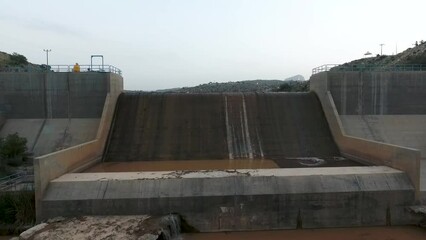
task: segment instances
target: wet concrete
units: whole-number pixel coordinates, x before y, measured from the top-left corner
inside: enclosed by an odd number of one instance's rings
[[[358,228],[319,229],[315,229],[305,230],[306,229],[294,230],[266,231],[246,232],[232,232],[212,233],[190,234],[182,234],[182,240],[214,240],[218,239],[229,240],[255,240],[260,239],[279,240],[283,239],[302,240],[327,240],[334,239],[357,240],[424,240],[426,237],[426,229],[422,229],[417,227],[405,226],[399,227],[380,227]]]
[[[128,172],[151,171],[168,171],[191,170],[215,170],[238,169],[261,169],[284,168],[289,168],[293,167],[302,168],[323,167],[362,166],[358,163],[341,157],[328,158],[300,158],[278,159],[271,160],[267,159],[243,159],[221,160],[183,160],[175,161],[171,160],[153,161],[114,162],[103,162],[93,166],[84,171],[86,172]]]
[[[104,162],[161,161],[241,159],[247,160],[258,159],[266,159],[273,160],[278,167],[351,166],[360,164],[339,157],[339,152],[333,140],[319,102],[314,93],[244,93],[198,94],[150,93],[142,92],[125,92],[120,96],[112,129],[104,157]]]
[[[84,172],[117,172],[150,171],[167,171],[190,170],[213,170],[218,169],[222,170],[231,169],[261,169],[280,168],[274,161],[268,160],[198,160],[182,160],[180,161],[148,161],[126,162],[103,162],[88,169]]]

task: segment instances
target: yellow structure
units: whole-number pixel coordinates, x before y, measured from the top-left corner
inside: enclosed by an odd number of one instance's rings
[[[73,72],[80,72],[80,67],[78,63],[76,63],[73,68]]]

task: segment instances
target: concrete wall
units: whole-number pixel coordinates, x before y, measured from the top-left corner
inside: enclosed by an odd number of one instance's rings
[[[41,200],[50,181],[66,173],[79,170],[87,165],[91,164],[101,157],[104,149],[109,130],[113,117],[117,99],[123,88],[123,81],[120,75],[113,74],[107,74],[107,88],[108,93],[104,103],[100,122],[96,136],[96,140],[46,155],[36,158],[34,162],[35,187],[36,189],[36,213],[37,221],[40,221],[41,212],[43,211],[41,204]]]
[[[45,86],[47,75],[46,73],[0,73],[0,112],[2,112],[3,116],[7,118],[43,118],[46,116],[45,105]]]
[[[284,229],[332,227],[367,226],[412,224],[413,220],[405,209],[414,203],[414,190],[407,175],[403,172],[386,167],[340,167],[335,168],[297,169],[272,169],[220,171],[174,172],[156,172],[67,174],[52,181],[42,202],[44,219],[61,216],[102,215],[123,215],[145,214],[159,216],[174,213],[181,214],[190,225],[203,232]]]
[[[102,113],[106,96],[110,88],[109,81],[110,75],[106,73],[89,72],[85,73],[0,73],[0,117],[0,137],[16,132],[21,136],[28,138],[27,147],[36,157],[95,139],[97,130]]]
[[[329,74],[332,75],[335,82],[336,73],[323,72],[318,74],[313,75],[310,80],[311,88],[318,95],[335,141],[342,155],[376,165],[383,165],[392,167],[406,172],[409,176],[416,190],[417,197],[419,197],[420,191],[420,152],[417,150],[379,142],[348,136],[343,129],[333,97],[330,91],[331,81],[329,81]]]
[[[92,72],[78,73],[0,73],[0,113],[6,118],[28,118],[32,119],[51,118],[98,118],[101,116],[104,103],[108,88],[108,73],[96,73]]]
[[[20,137],[25,137],[27,140],[27,147],[28,151],[33,153],[33,156],[37,157],[73,146],[81,144],[95,139],[100,121],[100,118],[57,118],[53,119],[9,119],[5,122],[4,127],[0,129],[0,137],[5,137],[9,134],[18,133]]]
[[[426,73],[422,72],[327,72],[328,88],[332,94],[338,113],[342,115],[354,115],[397,114],[426,114]]]
[[[348,135],[396,145],[403,146],[420,150],[423,161],[426,160],[426,115],[405,114],[407,115],[340,115],[343,127],[345,131]]]

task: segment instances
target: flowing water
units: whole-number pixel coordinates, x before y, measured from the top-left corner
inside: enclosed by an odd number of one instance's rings
[[[176,215],[172,214],[171,214],[161,218],[159,225],[160,225],[162,229],[160,238],[158,239],[169,240],[178,240],[182,239],[181,236],[180,217]]]

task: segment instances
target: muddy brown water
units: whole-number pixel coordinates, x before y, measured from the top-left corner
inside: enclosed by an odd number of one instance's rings
[[[426,240],[426,229],[422,228],[407,226],[403,226],[401,227],[378,227],[356,228],[317,229],[284,230],[270,231],[242,232],[203,233],[195,234],[183,234],[182,239],[185,240],[215,240],[219,239],[224,240],[258,240],[262,239],[275,240],[289,239],[294,240]]]

